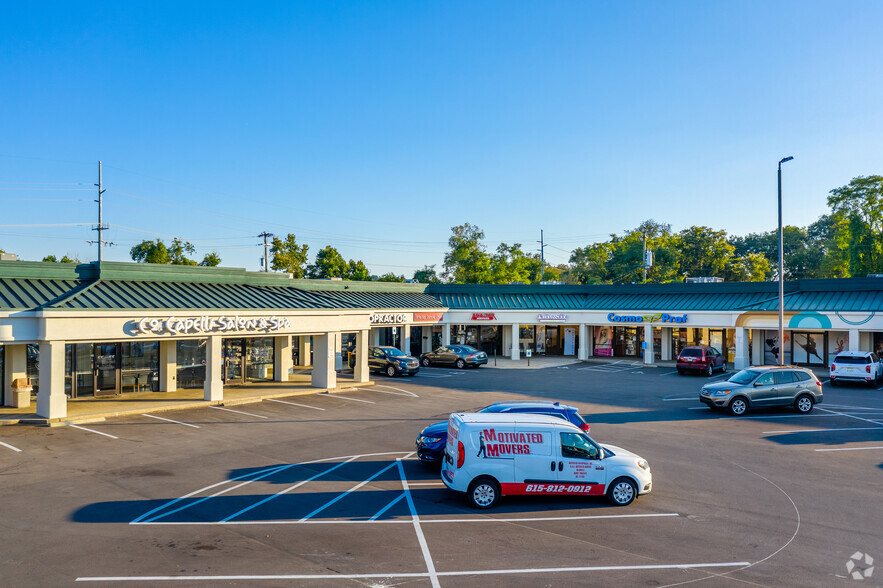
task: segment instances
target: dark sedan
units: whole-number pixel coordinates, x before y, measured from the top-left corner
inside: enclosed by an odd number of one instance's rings
[[[579,413],[577,408],[557,402],[541,402],[505,401],[496,403],[481,409],[478,413],[525,413],[555,416],[574,424],[587,433],[590,431],[590,426]],[[447,429],[448,421],[441,421],[425,427],[417,437],[416,446],[418,459],[426,463],[436,463],[440,462],[444,453],[447,440]]]
[[[420,357],[420,362],[424,367],[440,364],[453,365],[461,369],[468,366],[477,367],[488,363],[488,357],[486,353],[467,345],[446,345],[438,348],[434,351],[422,354]]]
[[[368,358],[369,370],[384,373],[391,377],[398,375],[415,375],[419,370],[419,363],[417,358],[408,355],[395,347],[381,346],[375,347],[369,347]]]

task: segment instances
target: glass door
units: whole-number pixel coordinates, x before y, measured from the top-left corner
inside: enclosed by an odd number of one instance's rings
[[[94,346],[95,396],[106,396],[119,394],[118,361],[119,357],[117,344],[112,343],[110,344],[97,344]]]
[[[245,347],[243,339],[226,339],[224,342],[224,382],[227,384],[239,384],[244,383],[244,353]]]
[[[94,396],[94,384],[95,376],[93,364],[93,355],[95,346],[88,344],[76,344],[74,348],[73,368],[74,372],[74,397]]]

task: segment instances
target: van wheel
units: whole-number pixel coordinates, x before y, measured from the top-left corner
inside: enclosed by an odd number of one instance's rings
[[[388,366],[386,370],[386,374],[390,377],[394,377],[396,375],[397,371],[395,367],[390,365],[391,366]]]
[[[637,486],[630,478],[618,478],[609,487],[607,493],[607,498],[610,503],[615,506],[627,506],[633,502],[637,495]]]
[[[498,483],[492,479],[486,477],[477,479],[472,481],[468,488],[466,497],[468,502],[473,508],[482,509],[489,509],[493,507],[499,499],[500,493],[500,488]]]
[[[735,416],[739,416],[743,415],[746,411],[748,407],[748,403],[746,399],[741,397],[737,397],[730,402],[729,409],[730,413]]]
[[[431,362],[430,362],[429,358],[425,357],[422,360],[422,365],[425,367],[429,367]]]
[[[808,394],[803,394],[797,398],[795,402],[794,407],[797,412],[801,414],[807,414],[811,412],[813,408],[814,403],[812,398]]]

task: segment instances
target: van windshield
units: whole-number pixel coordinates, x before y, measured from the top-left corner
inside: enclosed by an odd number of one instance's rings
[[[727,381],[733,383],[742,385],[751,383],[753,380],[759,376],[761,372],[753,370],[742,370],[729,378]]]

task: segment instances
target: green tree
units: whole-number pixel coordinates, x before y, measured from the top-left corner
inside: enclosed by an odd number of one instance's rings
[[[134,262],[144,263],[167,264],[171,263],[169,256],[168,250],[162,240],[146,240],[131,248],[130,255]]]
[[[370,276],[369,272],[365,265],[362,261],[357,261],[349,260],[347,267],[345,278],[349,280],[364,281],[368,280]]]
[[[63,256],[60,261],[59,261],[55,255],[48,255],[42,259],[43,262],[64,263],[80,263],[77,257],[72,258],[66,255]]]
[[[413,277],[418,283],[440,283],[441,281],[435,270],[435,264],[431,265],[426,265],[420,270],[416,270]]]
[[[851,276],[862,276],[872,273],[883,273],[883,176],[874,175],[856,177],[847,185],[831,190],[827,200],[834,214],[842,215],[848,222],[849,243],[847,248],[849,263],[849,272]]]
[[[570,269],[570,275],[574,282],[580,284],[594,284],[609,283],[610,277],[607,267],[612,255],[613,246],[610,242],[591,244],[583,248],[576,248],[572,253],[569,259]]]
[[[309,278],[319,279],[337,277],[342,278],[346,277],[348,264],[337,250],[329,245],[317,252],[315,262],[307,268],[307,274]]]
[[[726,232],[722,230],[717,231],[705,226],[693,226],[678,232],[681,255],[680,269],[689,277],[697,276],[723,276],[726,267],[733,255],[735,248],[726,241]]]
[[[221,259],[217,253],[218,252],[212,252],[205,255],[203,259],[199,264],[200,266],[211,267],[216,267],[221,263]]]
[[[483,231],[468,223],[452,227],[452,234],[448,242],[450,250],[444,257],[444,274],[451,281],[455,283],[488,283],[491,277],[490,272],[491,261],[481,241],[485,236]]]
[[[812,247],[816,248],[821,256],[821,262],[818,271],[818,277],[827,278],[849,277],[849,224],[842,214],[835,213],[828,215],[823,215],[806,229]]]
[[[748,253],[739,257],[732,257],[727,264],[722,277],[728,281],[739,281],[743,282],[754,281],[765,281],[772,270],[769,260],[762,254],[758,253]]]
[[[539,254],[527,254],[522,251],[520,242],[510,246],[502,242],[498,247],[495,254],[490,259],[490,282],[497,284],[506,284],[514,282],[533,283],[539,281],[542,271],[542,264]]]
[[[193,265],[216,266],[222,261],[216,252],[205,255],[201,264],[187,257],[187,253],[191,255],[195,252],[195,247],[190,243],[175,237],[168,248],[161,239],[153,240],[146,240],[131,248],[130,255],[133,261],[141,263],[169,264],[178,265]]]
[[[294,278],[303,278],[305,274],[305,267],[307,263],[308,257],[307,257],[309,246],[305,244],[301,245],[297,244],[295,235],[289,233],[284,240],[277,237],[273,237],[270,249],[271,256],[270,267],[275,271],[284,271],[292,274]]]
[[[405,280],[404,274],[400,276],[390,272],[378,277],[377,281],[384,282],[404,282]]]

